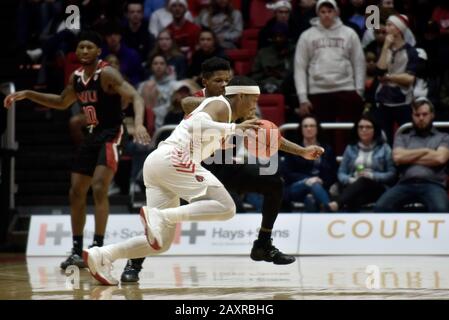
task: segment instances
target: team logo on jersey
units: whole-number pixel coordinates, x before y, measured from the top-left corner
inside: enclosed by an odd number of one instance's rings
[[[199,175],[195,175],[196,180],[199,182],[203,182],[204,181],[204,177]]]

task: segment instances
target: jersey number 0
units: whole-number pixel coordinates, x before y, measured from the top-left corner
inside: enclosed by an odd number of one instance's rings
[[[96,112],[95,108],[92,106],[84,106],[83,109],[83,111],[85,115],[87,120],[87,124],[90,125],[96,126],[99,123],[97,119]]]

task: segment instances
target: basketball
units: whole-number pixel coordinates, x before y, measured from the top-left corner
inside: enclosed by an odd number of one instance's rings
[[[273,155],[278,151],[281,137],[279,130],[276,124],[268,120],[260,119],[260,127],[256,132],[252,131],[248,131],[244,139],[244,143],[245,147],[251,155],[257,158],[269,158]]]

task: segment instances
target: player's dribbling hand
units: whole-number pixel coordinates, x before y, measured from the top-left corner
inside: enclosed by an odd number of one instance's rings
[[[8,95],[4,100],[4,107],[7,108],[11,107],[14,101],[18,101],[21,100],[26,99],[26,91],[19,91]]]
[[[256,131],[257,130],[258,130],[261,123],[259,120],[260,119],[250,119],[252,120],[247,120],[241,123],[236,125],[236,130],[240,130],[245,131],[251,129]]]
[[[313,145],[304,148],[304,153],[303,151],[302,157],[308,160],[314,160],[320,157],[324,152],[324,148],[323,148],[319,146]]]
[[[142,125],[140,125],[135,128],[135,135],[134,133],[135,140],[137,143],[145,145],[149,144],[151,139],[146,128]]]

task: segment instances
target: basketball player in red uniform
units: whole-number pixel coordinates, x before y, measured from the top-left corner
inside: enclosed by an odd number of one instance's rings
[[[144,104],[142,99],[131,85],[123,79],[120,73],[98,58],[101,53],[101,37],[93,31],[83,31],[80,35],[76,51],[77,56],[82,66],[71,75],[67,86],[60,95],[41,93],[29,90],[19,91],[7,96],[4,101],[5,107],[10,107],[14,101],[26,99],[50,108],[64,110],[71,106],[77,100],[86,117],[85,138],[78,150],[72,167],[70,195],[71,218],[73,241],[72,254],[61,264],[61,268],[65,269],[70,265],[85,267],[82,257],[83,243],[83,234],[86,216],[86,195],[91,186],[95,203],[95,233],[92,246],[102,246],[109,212],[108,188],[117,169],[120,151],[119,147],[123,139],[124,128],[122,120],[121,98],[133,103],[135,115],[135,138],[138,143],[147,144],[150,140],[147,130],[143,125],[144,111]]]

